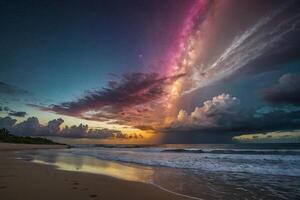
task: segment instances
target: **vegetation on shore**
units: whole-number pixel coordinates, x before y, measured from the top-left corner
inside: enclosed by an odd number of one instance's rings
[[[1,129],[0,130],[0,142],[8,143],[12,143],[29,144],[58,144],[60,143],[56,143],[48,139],[39,137],[29,137],[17,136],[10,133],[9,132],[7,129],[3,128]]]

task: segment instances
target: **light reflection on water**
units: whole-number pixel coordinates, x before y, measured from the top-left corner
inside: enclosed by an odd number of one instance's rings
[[[22,158],[29,158],[32,162],[44,164],[52,165],[62,170],[82,172],[106,175],[124,180],[151,183],[169,191],[198,198],[209,200],[240,200],[241,195],[246,199],[252,200],[261,199],[300,199],[300,193],[298,177],[266,174],[268,175],[245,173],[219,172],[161,167],[150,167],[143,165],[131,164],[112,161],[102,160],[96,157],[72,154],[74,150],[45,150],[20,152]],[[94,148],[93,153],[96,153]]]
[[[77,157],[61,154],[48,156],[39,155],[33,155],[32,162],[36,163],[52,165],[56,166],[60,170],[73,171],[91,173],[111,176],[113,177],[130,181],[145,182],[149,182],[154,172],[151,168],[141,167],[142,168],[133,167],[128,165],[120,164],[116,162],[106,161],[100,160],[92,157],[84,156],[75,156]]]

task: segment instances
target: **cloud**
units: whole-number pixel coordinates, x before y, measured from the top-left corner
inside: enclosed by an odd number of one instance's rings
[[[5,117],[1,118],[0,116],[0,128],[3,128],[10,129],[14,126],[17,121],[17,120],[10,117]]]
[[[275,85],[269,88],[263,89],[262,92],[263,98],[267,101],[274,104],[285,104],[300,105],[300,74],[290,74],[290,73],[284,75],[280,77],[278,83]]]
[[[189,51],[193,52],[193,62],[190,62],[187,79],[185,81],[187,86],[184,91],[184,94],[190,93],[202,88],[209,86],[225,79],[236,79],[241,72],[243,75],[256,74],[277,69],[284,63],[299,59],[300,45],[299,47],[300,40],[298,36],[300,31],[300,19],[299,8],[297,1],[288,1],[266,2],[262,7],[258,2],[254,2],[248,5],[246,11],[244,3],[232,1],[214,1],[214,5],[205,20],[203,24],[196,24],[196,31],[202,32],[198,36],[195,34],[194,38],[195,41]],[[265,6],[269,8],[267,10],[261,9]],[[243,12],[232,12],[232,10],[238,10]],[[223,34],[217,34],[222,32]]]
[[[71,138],[87,138],[108,139],[112,139],[116,138],[121,139],[135,139],[144,138],[140,135],[134,134],[131,135],[125,134],[118,130],[104,128],[100,129],[91,129],[86,125],[81,124],[77,126],[75,125],[68,127],[60,128],[64,121],[62,118],[51,120],[45,126],[40,124],[38,118],[34,117],[30,117],[22,122],[16,124],[16,120],[9,117],[0,118],[0,128],[5,128],[9,130],[13,133],[18,135],[27,136],[53,136]]]
[[[0,82],[0,94],[6,94],[4,95],[14,96],[25,95],[29,94],[29,92],[25,90],[19,88],[15,86],[2,82]]]
[[[103,139],[112,138],[116,138],[117,135],[126,135],[121,132],[122,131],[110,129],[103,128],[105,129],[89,129],[88,125],[85,125],[81,124],[78,126],[73,125],[75,126],[68,127],[68,126],[61,130],[61,131],[58,135],[65,137],[78,138],[94,138]]]
[[[231,125],[225,121],[224,116],[231,117],[235,116],[239,111],[238,109],[239,101],[236,97],[232,97],[228,94],[223,94],[214,97],[210,100],[204,102],[202,107],[196,107],[193,112],[189,114],[184,110],[180,110],[178,114],[177,119],[171,126],[173,128],[193,129],[210,128],[215,128],[223,126],[227,126]]]
[[[59,114],[67,115],[89,120],[102,121],[116,121],[126,123],[130,123],[142,119],[146,121],[150,118],[149,116],[153,111],[152,107],[157,106],[157,102],[156,101],[167,94],[166,88],[176,80],[185,75],[181,74],[173,76],[162,76],[157,73],[133,73],[131,74],[126,74],[121,77],[119,81],[111,80],[106,88],[98,89],[100,90],[89,91],[82,97],[76,100],[46,107],[37,105],[27,104],[30,106],[38,108],[44,111],[50,111]]]
[[[22,111],[11,111],[8,113],[10,116],[19,117],[24,117],[28,114],[26,112]]]
[[[60,133],[60,127],[64,122],[65,121],[61,118],[57,118],[59,119],[54,119],[49,121],[46,127],[44,127],[43,134],[48,135],[56,135]]]
[[[3,107],[0,107],[0,111],[2,111],[6,112],[9,116],[20,117],[24,117],[28,114],[24,111],[16,111],[6,106],[5,107],[1,108]]]
[[[292,143],[296,142],[300,142],[300,131],[298,130],[294,130],[292,131],[277,131],[264,133],[246,134],[240,135],[233,137],[233,140],[241,142],[281,142],[283,141],[288,142],[292,142]]]
[[[9,111],[12,110],[8,107],[6,106],[2,109],[5,111]]]
[[[166,130],[167,132],[178,131],[191,131],[198,130],[201,132],[209,132],[213,131],[222,133],[235,132],[252,132],[263,131],[296,129],[300,127],[300,110],[279,110],[281,109],[270,110],[264,113],[260,113],[259,109],[249,108],[240,105],[240,101],[235,97],[228,94],[222,94],[204,102],[202,107],[196,107],[193,112],[189,113],[184,110],[179,111],[177,118]]]
[[[39,135],[40,132],[41,134],[41,127],[42,127],[40,123],[39,122],[38,118],[34,117],[29,117],[28,119],[20,123],[19,123],[12,127],[12,130],[15,134],[20,135],[30,136],[31,135]]]
[[[178,112],[177,119],[172,122],[169,126],[161,130],[162,135],[158,137],[162,143],[228,143],[233,142],[232,138],[236,136],[248,134],[254,134],[258,132],[265,133],[275,131],[286,131],[299,130],[300,126],[300,110],[294,109],[292,110],[283,108],[265,109],[262,107],[251,107],[251,104],[247,107],[241,103],[238,99],[228,94],[221,94],[207,101],[205,101],[201,107],[197,107],[190,113],[185,110],[181,110]],[[293,138],[289,137],[289,141],[293,141]],[[277,142],[281,140],[278,138]]]
[[[154,127],[147,125],[135,125],[137,126],[133,126],[136,128],[142,130],[154,130]]]
[[[141,139],[144,137],[140,134],[136,134],[135,133],[133,134],[129,134],[131,135],[118,133],[114,136],[117,138],[122,139]]]

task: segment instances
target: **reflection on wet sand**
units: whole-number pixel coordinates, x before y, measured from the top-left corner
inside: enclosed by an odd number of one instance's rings
[[[76,171],[91,173],[106,175],[126,180],[132,181],[145,182],[149,182],[150,179],[154,172],[151,168],[141,167],[142,168],[133,167],[115,162],[99,160],[91,157],[85,156],[74,156],[64,155],[58,154],[60,155],[43,156],[45,155],[33,155],[32,162],[37,163],[55,165],[59,170]]]
[[[239,200],[241,196],[251,200],[260,199],[262,196],[265,199],[299,199],[300,190],[298,189],[299,179],[297,176],[290,176],[263,174],[217,171],[192,170],[188,169],[182,169],[166,167],[151,167],[143,165],[123,163],[98,159],[97,157],[72,154],[76,150],[44,150],[24,152],[20,153],[22,158],[27,158],[36,163],[55,165],[59,170],[75,171],[98,174],[111,176],[117,178],[132,181],[143,182],[153,184],[162,189],[178,194],[191,197],[209,200]],[[93,148],[94,156],[96,150]]]

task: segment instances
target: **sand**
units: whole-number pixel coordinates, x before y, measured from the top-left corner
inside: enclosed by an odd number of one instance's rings
[[[36,144],[23,144],[5,143],[0,143],[0,151],[8,151],[25,150],[42,149],[53,149],[62,148],[66,148],[69,146],[65,145],[54,145]]]
[[[135,200],[179,200],[188,199],[187,197],[179,196],[163,190],[150,184],[122,180],[102,175],[97,175],[88,173],[64,171],[55,169],[53,166],[38,164],[23,160],[17,159],[14,150],[36,149],[43,148],[63,148],[66,146],[54,145],[34,145],[12,144],[6,144],[0,143],[0,196],[1,200],[56,200],[64,199],[81,200]]]

